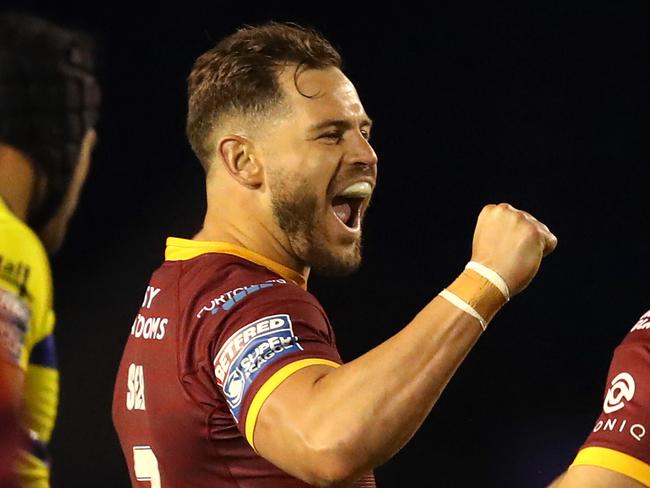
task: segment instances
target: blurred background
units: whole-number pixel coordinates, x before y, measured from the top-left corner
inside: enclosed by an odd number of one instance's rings
[[[113,382],[122,350],[151,273],[162,261],[165,236],[191,237],[201,226],[204,207],[203,174],[184,137],[186,77],[195,58],[241,24],[285,19],[317,27],[342,51],[348,73],[375,123],[373,143],[380,157],[380,182],[365,228],[365,262],[356,276],[336,280],[313,277],[309,286],[330,314],[343,358],[349,361],[396,333],[442,288],[453,280],[469,259],[475,219],[484,204],[505,201],[531,212],[550,227],[560,239],[557,251],[545,261],[536,281],[499,314],[454,378],[414,440],[376,473],[379,487],[543,487],[566,468],[593,425],[601,407],[607,368],[614,348],[650,304],[648,285],[650,148],[648,108],[650,3],[606,2],[570,6],[567,2],[480,3],[442,2],[425,7],[396,2],[366,8],[350,2],[304,3],[298,8],[273,3],[173,2],[170,6],[87,2],[84,6],[5,0],[0,7],[33,13],[92,34],[98,41],[103,102],[94,163],[64,249],[53,261],[62,390],[59,419],[53,442],[54,487],[127,487],[128,475],[110,417]]]

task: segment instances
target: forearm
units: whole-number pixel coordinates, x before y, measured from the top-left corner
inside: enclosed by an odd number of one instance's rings
[[[309,402],[309,425],[305,428],[317,439],[329,440],[336,445],[340,455],[355,462],[354,471],[360,472],[380,464],[396,453],[412,436],[428,414],[456,370],[479,337],[482,330],[477,320],[452,305],[440,297],[436,297],[401,332],[366,354],[323,377],[315,386]]]
[[[263,447],[261,454],[313,484],[332,486],[331,482],[353,479],[390,458],[410,439],[428,414],[454,373],[482,332],[482,324],[489,320],[505,302],[508,294],[474,271],[466,270],[447,289],[449,295],[436,297],[399,333],[364,355],[340,368],[320,367],[296,373],[277,389],[277,394],[269,397],[259,417],[264,420],[257,425],[255,436]],[[297,410],[283,408],[287,403],[301,406]],[[273,430],[279,425],[286,426],[277,433]],[[277,449],[282,449],[282,454],[276,458]]]

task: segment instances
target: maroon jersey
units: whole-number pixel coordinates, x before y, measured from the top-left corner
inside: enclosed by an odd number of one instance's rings
[[[650,398],[650,311],[642,316],[615,351],[609,370],[602,412],[592,432],[578,454],[573,465],[593,465],[603,467],[623,474],[638,481],[646,486],[650,486]]]
[[[249,251],[230,244],[169,238],[164,263],[152,276],[141,307],[132,325],[117,376],[113,400],[113,419],[128,466],[132,487],[195,488],[296,488],[309,486],[282,471],[255,452],[253,437],[256,420],[264,401],[284,379],[302,368],[320,364],[338,367],[341,363],[332,329],[325,313],[316,299],[306,291],[303,277],[294,271]],[[375,487],[374,477],[370,474],[355,483],[355,487]]]

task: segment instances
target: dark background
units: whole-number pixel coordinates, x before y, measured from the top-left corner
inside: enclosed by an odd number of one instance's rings
[[[178,3],[168,7],[131,5],[127,10],[106,3],[77,7],[21,1],[8,4],[95,34],[102,54],[100,75],[104,98],[94,164],[65,248],[53,261],[62,383],[60,415],[53,443],[55,487],[126,487],[129,479],[109,415],[113,382],[120,355],[151,272],[161,263],[166,235],[191,236],[201,225],[204,206],[202,172],[184,137],[185,79],[195,58],[239,25],[273,19],[311,24],[326,34],[343,53],[347,70],[376,124],[372,141],[380,157],[380,182],[365,229],[365,263],[356,276],[335,280],[312,278],[310,288],[328,310],[344,359],[351,360],[400,330],[424,304],[459,273],[469,257],[474,221],[484,203],[505,201],[529,211],[549,225],[559,239],[558,251],[545,261],[536,281],[501,312],[458,372],[420,431],[398,455],[377,470],[378,486],[501,487],[542,487],[567,467],[600,411],[606,373],[613,349],[649,305],[647,283],[649,149],[647,105],[650,13],[647,2],[608,2],[566,6],[566,2],[479,3],[451,2],[423,8],[401,2],[366,9],[350,2],[304,3],[298,8],[240,2]]]

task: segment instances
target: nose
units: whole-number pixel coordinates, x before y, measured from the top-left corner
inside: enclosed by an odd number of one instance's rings
[[[350,145],[347,152],[346,161],[349,164],[361,166],[376,167],[378,162],[378,158],[373,148],[368,140],[359,132],[355,132],[353,137],[350,140]]]

